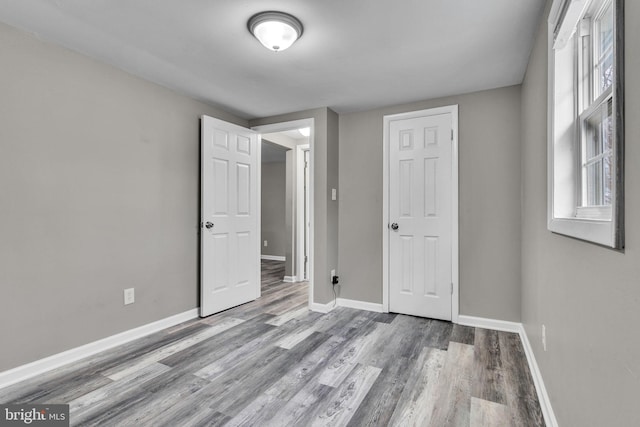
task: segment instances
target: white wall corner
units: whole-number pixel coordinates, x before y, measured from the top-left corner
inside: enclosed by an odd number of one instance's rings
[[[0,373],[0,389],[16,383],[33,377],[112,348],[176,325],[186,321],[198,318],[200,309],[196,308],[132,329],[47,357]]]
[[[338,306],[357,309],[381,313],[383,312],[383,305],[379,303],[374,303],[362,301],[341,298],[337,298],[337,304]]]
[[[336,306],[332,300],[331,302],[324,304],[312,302],[309,305],[309,309],[312,311],[321,313],[325,314],[331,312],[337,305]]]

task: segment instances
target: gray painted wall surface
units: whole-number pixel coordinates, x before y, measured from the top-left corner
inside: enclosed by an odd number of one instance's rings
[[[520,85],[504,88],[426,101],[340,116],[340,212],[339,217],[340,297],[377,303],[382,303],[382,199],[383,115],[393,114],[455,104],[459,104],[459,193],[460,215],[459,221],[460,273],[460,314],[514,321],[520,321],[520,214]]]
[[[0,371],[44,357],[197,307],[199,303],[199,272],[199,115],[206,114],[246,126],[248,122],[60,47],[41,42],[32,36],[0,23],[0,210],[0,284],[3,294],[0,300]],[[135,287],[136,303],[123,306],[123,288]]]
[[[327,303],[333,299],[329,273],[331,269],[337,269],[337,249],[338,217],[335,213],[338,209],[338,201],[331,201],[331,194],[330,185],[338,185],[337,175],[329,177],[328,173],[334,173],[338,164],[338,135],[336,131],[338,124],[338,114],[327,108],[319,108],[294,113],[253,120],[248,124],[252,127],[310,118],[314,119],[313,159],[314,211],[314,240],[313,244],[314,268],[313,274],[314,284],[314,302],[323,304]]]
[[[548,232],[546,227],[547,215],[547,56],[546,13],[529,64],[522,90],[522,173],[523,195],[522,264],[522,317],[560,426],[640,426],[640,408],[638,401],[640,382],[640,259],[640,151],[640,1],[626,1],[626,47],[625,51],[626,97],[626,250],[622,253]],[[546,325],[547,351],[543,351],[541,343],[541,324]]]
[[[263,163],[261,174],[262,180],[261,197],[261,208],[262,214],[261,219],[262,251],[262,255],[285,256],[285,240],[286,232],[285,213],[286,191],[286,166],[285,162],[273,162],[271,163]],[[263,244],[266,239],[269,245],[265,248]]]

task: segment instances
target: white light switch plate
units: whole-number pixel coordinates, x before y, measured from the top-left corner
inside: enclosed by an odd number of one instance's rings
[[[337,189],[332,189],[332,200],[337,200]]]
[[[124,305],[134,304],[135,300],[135,292],[134,288],[129,288],[124,290]]]

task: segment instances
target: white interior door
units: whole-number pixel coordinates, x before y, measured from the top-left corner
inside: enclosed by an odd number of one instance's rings
[[[201,123],[201,292],[200,313],[202,317],[254,300],[260,296],[259,223],[260,216],[259,197],[259,141],[258,134],[248,129],[203,115]]]
[[[389,196],[389,311],[446,320],[452,319],[452,204],[452,162],[453,150],[452,113],[443,113],[389,121]]]

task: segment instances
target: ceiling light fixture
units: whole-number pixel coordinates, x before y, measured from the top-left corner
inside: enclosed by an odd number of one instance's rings
[[[301,22],[295,17],[287,13],[275,11],[265,11],[252,16],[249,20],[247,26],[250,32],[267,48],[276,52],[285,50],[293,44],[303,34],[303,27]]]

